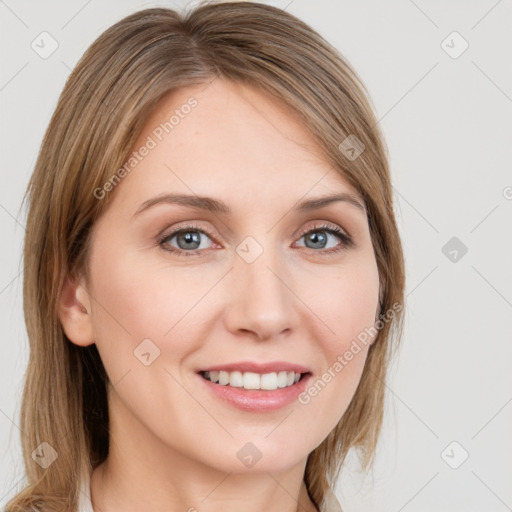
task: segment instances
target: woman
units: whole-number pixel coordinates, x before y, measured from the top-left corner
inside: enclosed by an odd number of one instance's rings
[[[27,193],[29,208],[24,254],[24,304],[31,351],[22,405],[21,424],[28,486],[9,502],[6,510],[152,510],[341,511],[332,489],[348,450],[358,449],[365,469],[371,464],[382,420],[386,367],[401,334],[404,287],[403,255],[393,210],[392,190],[385,148],[362,82],[339,53],[307,25],[285,11],[262,4],[235,2],[200,5],[184,16],[163,7],[140,11],[113,25],[91,45],[69,77],[47,131]]]

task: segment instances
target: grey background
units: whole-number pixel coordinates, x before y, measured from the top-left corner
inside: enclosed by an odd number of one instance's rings
[[[344,54],[368,86],[380,125],[389,146],[398,220],[406,254],[407,276],[407,317],[402,349],[390,376],[386,420],[374,470],[365,476],[352,457],[342,474],[336,491],[345,511],[512,511],[512,393],[510,365],[512,352],[512,179],[511,164],[512,60],[511,56],[512,10],[511,1],[325,1],[288,0],[268,2],[286,9],[314,27]],[[0,1],[0,37],[1,59],[0,84],[0,225],[1,233],[0,298],[1,333],[0,358],[0,503],[4,506],[23,477],[18,421],[22,382],[29,351],[22,311],[21,249],[24,232],[24,212],[19,212],[20,203],[35,162],[42,137],[67,76],[83,52],[101,32],[130,12],[157,5],[181,7],[187,2],[87,1]],[[30,45],[45,30],[59,43],[56,51],[44,60]],[[451,32],[456,31],[470,44],[465,52],[453,59],[463,42]],[[457,469],[451,468],[460,462],[466,451],[470,457]],[[455,245],[442,249],[453,236]],[[462,256],[461,242],[468,248]]]

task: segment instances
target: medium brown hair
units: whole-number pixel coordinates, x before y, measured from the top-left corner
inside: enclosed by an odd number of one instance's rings
[[[46,511],[77,510],[80,480],[108,457],[109,423],[106,389],[107,376],[95,345],[82,348],[68,341],[56,313],[64,278],[85,272],[92,225],[109,203],[110,194],[98,201],[94,193],[125,163],[140,132],[159,100],[175,89],[209,82],[216,77],[247,84],[290,106],[299,116],[335,170],[361,193],[366,205],[369,227],[380,277],[380,315],[403,303],[405,278],[402,248],[394,215],[392,191],[386,148],[379,130],[365,86],[341,54],[305,23],[279,8],[251,2],[205,3],[184,14],[165,8],[152,8],[133,13],[106,30],[88,49],[69,76],[48,127],[25,197],[29,203],[24,252],[24,310],[30,349],[21,409],[22,447],[28,484],[7,505],[7,512],[41,509]],[[372,464],[382,422],[386,373],[392,351],[401,337],[403,317],[402,308],[379,330],[377,339],[370,347],[361,379],[348,409],[330,434],[308,457],[304,479],[311,499],[320,507],[328,485],[334,485],[347,452],[353,447],[360,453],[363,469]],[[58,459],[46,469],[35,463],[30,453],[44,440],[58,452]],[[339,147],[350,134],[364,145],[364,150],[355,160]]]

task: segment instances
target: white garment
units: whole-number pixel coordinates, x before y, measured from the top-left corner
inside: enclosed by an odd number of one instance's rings
[[[80,490],[78,512],[94,512],[92,505],[90,493],[90,477],[86,477],[83,481]]]
[[[81,488],[79,503],[78,512],[94,512],[91,501],[90,492],[90,479],[88,476],[83,482]],[[327,491],[325,499],[325,504],[320,508],[320,512],[343,512],[340,505],[335,495],[330,488]]]

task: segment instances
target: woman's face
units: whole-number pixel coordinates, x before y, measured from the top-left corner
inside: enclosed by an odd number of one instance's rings
[[[162,100],[133,148],[138,152],[121,181],[115,181],[112,202],[94,226],[90,259],[90,276],[82,299],[86,304],[96,344],[111,383],[109,399],[112,431],[138,441],[130,448],[138,459],[179,455],[227,472],[278,471],[306,461],[307,455],[319,445],[342,417],[358,385],[368,349],[364,344],[348,363],[344,356],[359,333],[374,325],[378,302],[379,278],[365,211],[348,200],[336,200],[318,208],[298,208],[301,202],[346,193],[364,205],[357,193],[321,156],[305,126],[288,110],[250,88],[217,79],[209,85],[179,90]],[[291,387],[260,391],[242,389],[236,385],[275,387],[274,374],[294,368],[307,376]],[[214,379],[231,379],[233,387],[207,381],[200,372],[211,369],[252,370],[248,375],[233,373],[209,374]],[[332,378],[323,380],[316,395],[304,400],[304,391],[330,370]],[[287,384],[290,377],[281,373],[278,386]],[[345,360],[341,370],[332,370],[340,360]],[[170,196],[183,196],[177,203]]]

